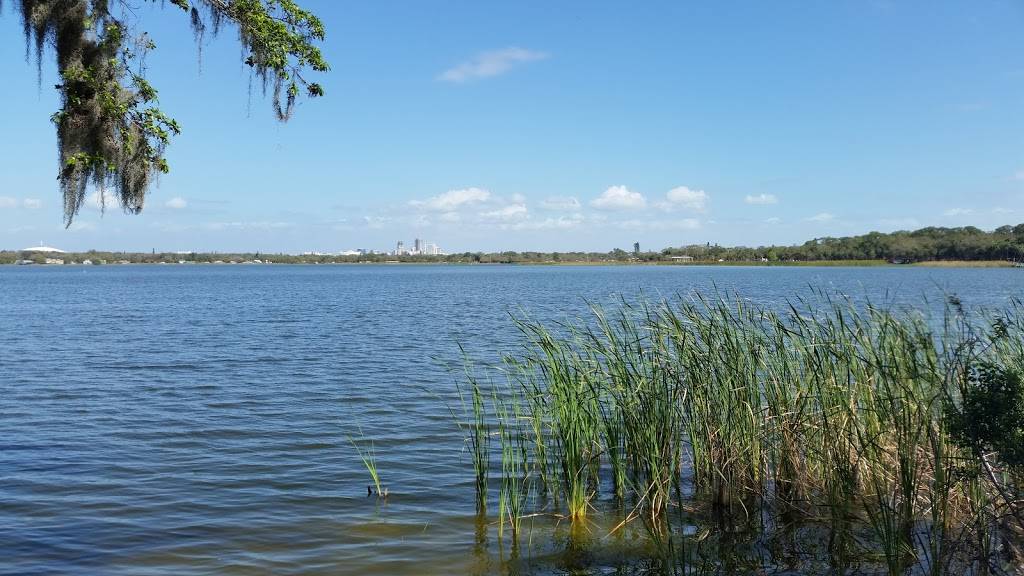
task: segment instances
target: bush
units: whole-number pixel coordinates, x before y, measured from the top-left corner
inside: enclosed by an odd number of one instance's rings
[[[991,363],[981,363],[969,370],[962,392],[960,409],[951,404],[946,407],[950,423],[950,432],[954,440],[977,453],[996,452],[1002,462],[1013,467],[1024,466],[1024,380],[1020,367],[998,366]]]

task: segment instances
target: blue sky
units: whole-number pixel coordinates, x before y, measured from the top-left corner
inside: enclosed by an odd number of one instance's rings
[[[506,2],[405,1],[341,2],[305,0],[328,26],[324,51],[334,70],[322,79],[328,96],[301,105],[292,121],[280,125],[257,87],[249,97],[249,76],[232,30],[204,42],[201,64],[186,20],[174,7],[143,6],[136,15],[159,46],[149,57],[150,81],[160,90],[161,106],[184,126],[167,154],[173,170],[161,179],[138,217],[88,206],[65,231],[56,176],[55,132],[48,118],[57,107],[51,53],[44,62],[42,86],[37,86],[35,64],[27,63],[19,19],[8,2],[0,18],[0,73],[8,85],[0,94],[0,248],[20,248],[42,242],[69,250],[332,251],[361,247],[387,249],[400,239],[425,238],[448,250],[609,250],[639,241],[644,249],[692,243],[748,244],[797,243],[810,238],[941,225],[995,226],[1024,221],[1024,5],[1015,1],[937,2]]]

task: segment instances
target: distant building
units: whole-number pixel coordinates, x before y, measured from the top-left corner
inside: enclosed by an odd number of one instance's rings
[[[28,252],[51,253],[57,253],[62,254],[67,252],[53,247],[51,247],[40,245],[41,246],[26,248],[21,251],[24,252]]]
[[[415,238],[411,249],[406,249],[403,240],[397,241],[395,250],[391,254],[396,256],[409,255],[425,255],[432,256],[445,254],[438,245],[426,241],[420,238]],[[371,250],[359,249],[359,252],[365,254],[373,254],[377,252]]]
[[[433,243],[425,243],[423,246],[424,254],[433,256],[444,255],[445,253],[441,250],[439,246]]]
[[[671,256],[670,259],[674,261],[678,261],[687,262],[693,261],[693,257],[688,255],[683,255],[681,256]]]
[[[633,247],[634,256],[635,255],[639,255],[640,251],[640,246],[638,242],[634,242]]]

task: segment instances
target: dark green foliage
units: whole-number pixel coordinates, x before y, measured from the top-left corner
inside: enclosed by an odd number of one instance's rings
[[[780,261],[865,260],[885,260],[903,263],[938,260],[1024,260],[1024,223],[1016,226],[1003,226],[991,232],[986,232],[974,227],[928,227],[913,231],[899,231],[891,233],[871,232],[860,236],[817,238],[795,246],[725,247],[714,245],[694,245],[662,250],[664,256],[687,255],[702,261],[747,261],[765,259],[770,262]]]
[[[63,194],[66,226],[70,224],[80,208],[90,184],[99,189],[102,202],[109,188],[125,211],[138,214],[143,208],[145,195],[153,178],[170,170],[164,154],[171,136],[181,133],[178,124],[156,107],[158,91],[145,80],[145,54],[156,47],[146,33],[126,24],[131,18],[116,16],[111,10],[112,3],[130,11],[129,5],[102,0],[21,0],[20,9],[27,48],[34,51],[39,70],[45,46],[49,43],[54,47],[61,82],[55,86],[61,97],[61,109],[51,117],[57,128],[60,167],[58,177]],[[328,71],[328,65],[313,42],[324,40],[323,23],[290,0],[199,0],[194,7],[188,0],[172,0],[172,4],[187,12],[195,38],[200,45],[207,28],[216,34],[224,21],[237,26],[240,42],[248,53],[245,61],[265,86],[271,86],[275,112],[282,121],[290,117],[301,88],[311,97],[324,95],[321,85],[304,79],[303,70]]]
[[[979,454],[995,451],[1002,462],[1017,467],[1024,465],[1024,383],[1020,367],[1000,366],[989,363],[981,363],[969,371],[962,392],[961,405],[957,407],[951,403],[946,407],[952,437],[961,445]]]

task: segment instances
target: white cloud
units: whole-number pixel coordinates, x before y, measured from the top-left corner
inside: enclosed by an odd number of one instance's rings
[[[827,212],[823,212],[807,218],[806,217],[806,221],[813,222],[821,222],[819,223],[829,222],[835,219],[835,216],[832,214]]]
[[[659,204],[659,207],[668,211],[679,209],[687,210],[697,212],[702,212],[706,211],[710,197],[704,190],[693,190],[685,186],[681,186],[669,190],[666,194],[666,202]]]
[[[560,216],[556,218],[546,218],[542,220],[527,220],[515,223],[507,228],[514,230],[530,230],[553,229],[569,229],[577,227],[584,222],[584,218],[582,214],[577,213],[566,216]]]
[[[692,218],[674,220],[646,220],[634,219],[621,221],[615,224],[617,227],[632,230],[692,230],[701,228],[701,224],[699,220]]]
[[[236,230],[252,230],[265,231],[290,228],[294,226],[292,222],[272,221],[256,221],[252,222],[236,221],[230,222],[208,222],[204,224],[202,228],[213,231]]]
[[[491,197],[490,191],[474,187],[464,189],[451,190],[442,194],[432,197],[424,201],[415,200],[409,203],[411,206],[423,208],[429,210],[443,212],[450,212],[458,209],[462,207],[488,201]]]
[[[576,210],[580,208],[581,204],[577,198],[573,197],[552,196],[545,199],[540,203],[541,208],[548,210]]]
[[[953,208],[945,211],[943,214],[948,217],[964,216],[973,214],[975,211],[969,208]]]
[[[0,209],[7,209],[16,208],[20,206],[26,209],[37,209],[41,207],[42,203],[39,199],[31,198],[25,198],[20,201],[16,198],[7,196],[0,196]]]
[[[97,210],[104,210],[106,207],[117,206],[119,202],[118,197],[110,190],[96,190],[87,197],[86,201],[86,205]]]
[[[591,201],[591,205],[597,209],[608,210],[634,210],[646,208],[646,200],[642,194],[628,190],[625,186],[612,186],[607,189],[597,198]]]
[[[1015,212],[1015,210],[1002,207],[997,207],[992,210],[992,214],[1000,215],[1011,214]]]
[[[182,209],[187,207],[188,203],[184,198],[180,197],[175,197],[168,200],[165,204],[166,207],[174,209]]]
[[[516,47],[510,47],[504,49],[480,53],[470,61],[465,62],[445,71],[438,76],[439,80],[456,83],[462,83],[472,80],[497,76],[506,72],[516,65],[524,63],[546,59],[548,55],[544,53]]]
[[[1012,175],[1010,179],[1016,181],[1024,181],[1024,170],[1020,170],[1020,171],[1015,172],[1013,176]]]
[[[380,229],[391,222],[393,220],[389,217],[385,216],[364,216],[363,219],[366,227],[372,229]]]
[[[781,218],[777,217],[772,217],[765,219],[763,222],[766,224],[773,225],[781,223]]]
[[[494,211],[483,212],[479,215],[487,219],[510,221],[520,220],[527,217],[528,213],[526,205],[521,203],[507,205]]]
[[[778,200],[775,195],[762,193],[757,195],[747,195],[745,198],[745,203],[755,205],[768,205],[777,204]]]

